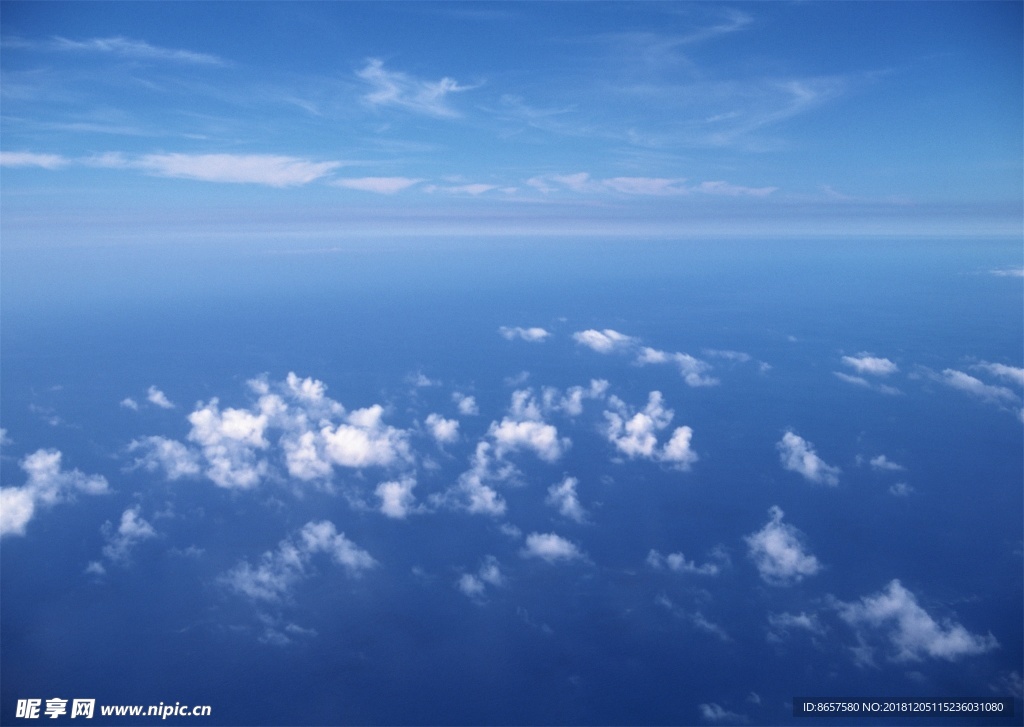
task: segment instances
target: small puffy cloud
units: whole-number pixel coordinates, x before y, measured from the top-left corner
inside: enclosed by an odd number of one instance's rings
[[[6,429],[0,427],[0,446],[6,446],[12,444],[13,440],[9,437]]]
[[[258,457],[256,453],[270,446],[264,435],[268,426],[268,416],[264,414],[257,415],[247,410],[228,408],[221,413],[218,400],[214,398],[207,405],[202,405],[189,415],[188,420],[193,426],[187,438],[201,447],[207,464],[205,473],[217,486],[229,489],[250,489],[256,486],[267,473],[268,467],[266,460]]]
[[[258,184],[274,187],[300,186],[324,177],[340,166],[341,162],[315,162],[294,157],[269,155],[207,154],[193,154],[171,153],[146,155],[128,163],[131,167],[143,170],[158,176],[224,183]]]
[[[120,402],[120,406],[123,408],[129,409],[133,411],[139,411],[139,405],[132,397],[127,397]]]
[[[479,415],[479,409],[475,397],[458,392],[452,393],[452,399],[456,406],[460,414],[467,416]]]
[[[389,195],[405,190],[421,182],[420,178],[394,177],[364,177],[360,178],[343,178],[334,180],[331,184],[343,188]]]
[[[842,356],[842,363],[854,369],[857,373],[877,376],[888,376],[899,371],[898,365],[886,358],[875,357],[863,352],[854,356]]]
[[[521,556],[529,558],[539,558],[549,563],[566,562],[582,558],[583,554],[574,543],[554,533],[531,533],[526,538],[524,547],[521,551]]]
[[[492,422],[488,434],[494,440],[496,457],[502,458],[509,452],[523,449],[532,451],[541,459],[547,462],[556,462],[570,445],[569,438],[559,438],[557,429],[552,425],[533,420],[517,421],[506,417],[500,423]]]
[[[170,409],[175,408],[175,406],[162,391],[154,385],[148,388],[147,393],[147,400],[151,403],[161,408]]]
[[[1004,364],[983,362],[972,367],[978,369],[987,371],[991,374],[1009,381],[1020,386],[1024,386],[1024,368],[1009,366]]]
[[[305,431],[300,434],[289,434],[281,437],[279,443],[285,458],[285,462],[288,473],[291,477],[304,481],[325,480],[331,476],[333,470],[331,464],[327,459],[324,443],[320,437],[313,431]]]
[[[729,560],[724,550],[719,548],[712,552],[711,560],[698,566],[695,561],[686,559],[683,553],[671,553],[663,556],[659,551],[652,549],[648,554],[646,561],[651,568],[659,569],[666,569],[679,573],[714,576],[719,574]]]
[[[944,369],[939,380],[946,385],[977,397],[983,400],[998,403],[1016,403],[1019,398],[1013,391],[1005,387],[986,384],[980,380],[966,373],[951,369]]]
[[[579,501],[576,489],[578,482],[577,478],[566,476],[561,483],[551,485],[548,489],[547,503],[557,508],[562,516],[580,523],[587,522],[587,513]]]
[[[999,647],[992,634],[982,635],[972,633],[951,618],[938,622],[919,605],[914,594],[902,586],[899,580],[894,579],[879,593],[864,597],[854,603],[839,603],[838,608],[840,617],[856,629],[861,637],[876,635],[885,639],[890,647],[890,658],[897,662],[920,661],[927,657],[954,662],[964,657],[981,654]]]
[[[914,492],[914,488],[906,482],[896,482],[888,488],[889,493],[898,497],[906,497]]]
[[[390,466],[398,462],[408,460],[410,456],[407,433],[382,423],[383,409],[379,404],[367,408],[353,411],[348,416],[348,421],[333,427],[327,425],[321,429],[327,455],[336,464],[347,467]]]
[[[600,331],[593,329],[574,333],[573,338],[577,343],[600,353],[606,354],[632,346],[637,339],[611,329]]]
[[[550,332],[543,328],[539,327],[529,327],[531,328],[501,326],[498,330],[500,335],[508,340],[519,339],[530,342],[542,342],[550,336]]]
[[[883,454],[872,458],[869,462],[870,466],[875,470],[890,471],[903,471],[907,468],[890,460]]]
[[[484,598],[487,586],[496,587],[502,587],[505,583],[505,578],[501,571],[499,563],[495,557],[489,555],[484,560],[476,574],[465,573],[461,575],[456,585],[462,593],[473,600],[480,601]]]
[[[447,504],[464,509],[471,513],[499,516],[505,513],[506,503],[490,484],[504,481],[512,477],[515,471],[512,466],[495,458],[493,445],[486,441],[480,441],[477,446],[471,459],[470,469],[460,475],[457,485],[453,490],[437,498],[442,504]]]
[[[201,470],[198,454],[191,450],[180,442],[159,436],[151,436],[135,440],[128,446],[128,451],[134,453],[138,452],[142,455],[135,459],[134,466],[152,472],[163,470],[168,479],[175,480],[185,477],[197,476]]]
[[[725,723],[743,723],[747,722],[747,716],[728,710],[716,703],[704,703],[699,705],[699,712],[703,721],[716,724]]]
[[[329,521],[311,522],[304,525],[297,535],[281,541],[276,550],[265,552],[256,567],[244,561],[223,576],[220,580],[231,589],[256,601],[277,602],[287,597],[295,584],[308,576],[313,556],[321,553],[329,555],[332,561],[343,567],[350,576],[357,577],[364,571],[377,566],[377,561],[366,551],[359,548],[342,533],[337,532],[334,524]]]
[[[649,347],[645,347],[640,350],[635,361],[637,365],[662,364],[675,364],[684,380],[691,387],[713,386],[719,384],[719,380],[706,375],[712,368],[710,364],[691,355],[679,352],[671,353]]]
[[[821,568],[820,564],[814,556],[806,552],[801,542],[802,534],[795,527],[782,522],[784,514],[780,508],[773,506],[769,511],[770,521],[760,530],[745,538],[748,548],[749,556],[753,559],[762,579],[771,585],[782,586],[792,585],[806,577],[815,575]]]
[[[458,440],[459,421],[444,418],[438,414],[432,412],[425,420],[428,430],[433,438],[440,444],[452,443]]]
[[[70,161],[59,155],[28,152],[22,152],[0,151],[0,166],[7,167],[36,167],[51,170],[66,166]]]
[[[463,86],[447,76],[437,81],[427,81],[415,78],[405,73],[387,70],[380,59],[367,59],[366,65],[355,74],[371,86],[372,90],[363,96],[363,100],[372,107],[388,106],[400,108],[416,113],[439,118],[457,118],[460,114],[448,105],[447,100],[450,94],[471,90],[476,86]]]
[[[123,511],[117,530],[110,522],[105,523],[103,530],[107,543],[102,550],[104,556],[108,559],[115,562],[127,562],[131,550],[141,541],[156,537],[157,533],[151,524],[140,516],[141,508],[136,506]]]
[[[109,485],[105,477],[98,475],[87,475],[78,470],[65,470],[61,468],[62,453],[56,450],[40,449],[24,458],[19,465],[27,476],[26,483],[19,487],[0,487],[0,536],[13,535],[23,535],[29,522],[40,507],[48,507],[72,499],[76,491],[92,495],[109,493]]]
[[[776,446],[780,454],[780,461],[785,469],[799,474],[809,481],[820,484],[834,486],[838,485],[840,469],[825,463],[816,453],[811,443],[791,431],[787,431]]]
[[[630,458],[644,458],[667,463],[679,469],[686,470],[699,458],[690,448],[693,433],[690,427],[678,427],[663,448],[658,448],[657,433],[669,425],[674,415],[673,411],[664,407],[662,394],[657,391],[649,392],[648,402],[644,410],[635,413],[623,402],[614,396],[609,399],[610,410],[603,412],[607,423],[605,434],[609,442]]]
[[[459,590],[465,595],[470,598],[479,599],[483,597],[485,589],[485,585],[476,575],[468,574],[462,574],[456,584]]]
[[[415,499],[412,491],[416,484],[415,478],[408,477],[399,480],[384,482],[377,486],[375,493],[380,500],[380,511],[388,517],[395,519],[405,519],[414,509],[414,503]]]
[[[551,387],[545,387],[542,392],[543,407],[545,411],[560,411],[571,417],[579,416],[583,411],[583,401],[590,399],[600,399],[604,397],[609,386],[608,380],[592,379],[588,387],[574,386],[566,389],[564,396],[558,389]]]
[[[813,637],[824,635],[825,629],[818,615],[813,613],[809,614],[802,612],[798,614],[792,614],[787,612],[777,614],[773,613],[768,615],[769,629],[767,639],[773,642],[779,642],[783,641],[795,632],[805,633]]]

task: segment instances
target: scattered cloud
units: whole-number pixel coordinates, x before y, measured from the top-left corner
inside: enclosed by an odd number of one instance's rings
[[[534,342],[542,342],[552,334],[543,328],[537,327],[526,328],[520,327],[511,327],[503,326],[498,329],[501,336],[508,340],[520,339],[525,341]]]
[[[898,365],[886,358],[874,357],[867,353],[861,352],[854,357],[850,356],[842,356],[842,362],[859,373],[877,376],[888,376],[899,371]]]
[[[1006,268],[989,270],[990,274],[1001,277],[1024,277],[1024,267],[1017,267],[1015,268]]]
[[[576,489],[579,480],[574,477],[566,476],[561,483],[551,485],[548,489],[547,503],[557,508],[561,515],[582,524],[587,521],[587,513],[579,501]]]
[[[313,556],[322,553],[329,555],[332,561],[343,567],[350,576],[357,577],[363,572],[379,565],[368,552],[359,548],[342,533],[337,532],[335,525],[329,521],[307,522],[296,536],[282,540],[276,550],[265,552],[255,567],[244,561],[220,578],[222,582],[231,589],[256,601],[278,602],[288,597],[294,585],[309,575]]]
[[[499,563],[495,557],[488,555],[484,560],[476,574],[462,573],[456,584],[457,588],[466,596],[478,602],[483,601],[487,587],[501,587],[505,585],[505,578],[501,571]]]
[[[535,532],[526,536],[525,545],[521,552],[521,556],[529,558],[539,558],[549,563],[566,562],[583,558],[583,554],[574,543],[554,533],[539,534]]]
[[[914,594],[902,586],[899,580],[893,579],[884,590],[870,596],[862,597],[859,602],[837,604],[840,617],[857,630],[860,638],[876,636],[888,643],[890,659],[897,662],[916,662],[928,657],[956,661],[963,657],[977,655],[998,648],[998,642],[991,634],[983,635],[974,634],[952,619],[944,619],[940,624],[920,606]]]
[[[1020,399],[1013,391],[1005,387],[986,384],[980,380],[964,372],[951,369],[944,369],[938,380],[946,385],[977,397],[988,402],[1014,404]]]
[[[695,561],[686,559],[683,553],[671,553],[663,556],[659,551],[652,549],[648,554],[646,561],[649,566],[656,569],[667,569],[674,572],[689,574],[714,576],[719,574],[724,566],[728,564],[729,560],[728,556],[723,549],[718,548],[711,552],[711,560],[701,565],[697,565]]]
[[[813,613],[809,614],[802,612],[797,614],[785,613],[770,613],[768,617],[769,631],[766,639],[771,642],[782,642],[789,638],[791,634],[795,632],[804,633],[812,637],[819,637],[825,635],[825,628],[818,615]]]
[[[375,493],[380,500],[380,510],[385,516],[395,519],[405,519],[410,513],[418,511],[415,505],[415,498],[412,491],[416,484],[416,480],[410,476],[399,480],[384,482],[377,486]]]
[[[453,392],[452,399],[461,415],[468,416],[474,416],[479,414],[479,408],[474,396],[466,395],[460,392]]]
[[[505,417],[500,423],[492,423],[489,433],[495,443],[495,452],[499,458],[511,451],[524,449],[533,451],[539,458],[547,462],[556,462],[570,445],[569,438],[559,438],[557,428],[550,424],[532,420],[516,421]]]
[[[728,710],[716,703],[704,703],[699,705],[700,716],[703,721],[716,724],[723,723],[745,723],[748,721],[747,716]]]
[[[7,167],[36,167],[50,170],[54,170],[68,165],[71,161],[59,155],[28,152],[22,152],[0,151],[0,166]]]
[[[720,383],[718,379],[705,375],[712,368],[710,364],[688,354],[679,352],[671,353],[648,347],[644,347],[640,350],[636,360],[637,365],[660,364],[676,364],[685,382],[692,387],[713,386]]]
[[[845,382],[850,384],[889,395],[897,395],[901,393],[899,389],[886,384],[876,383],[859,376],[855,376],[837,371],[833,373],[836,377]]]
[[[199,455],[180,442],[159,436],[151,436],[134,440],[128,447],[129,453],[142,452],[142,456],[135,458],[134,467],[144,469],[151,472],[162,470],[169,481],[187,477],[193,477],[200,474],[201,470]]]
[[[601,331],[591,329],[574,333],[572,338],[579,344],[587,347],[597,352],[606,354],[629,347],[634,343],[636,339],[611,329],[605,329]]]
[[[160,408],[169,409],[175,408],[175,406],[164,393],[154,385],[148,388],[147,393],[147,400],[151,403]]]
[[[356,190],[389,195],[405,190],[423,181],[419,178],[397,177],[363,177],[361,178],[348,178],[336,179],[330,183],[336,186]]]
[[[72,500],[76,491],[91,495],[105,494],[110,491],[108,481],[102,475],[86,475],[77,469],[65,470],[61,468],[62,453],[52,449],[40,449],[25,457],[19,464],[28,477],[24,485],[0,488],[0,536],[24,534],[28,524],[40,507],[50,507],[56,504]]]
[[[128,560],[131,550],[141,541],[156,537],[157,533],[151,524],[140,516],[141,509],[139,505],[123,511],[119,524],[115,531],[110,521],[105,523],[102,530],[107,542],[102,551],[104,557],[113,562],[124,563]]]
[[[776,447],[780,453],[780,459],[784,469],[798,473],[810,482],[832,486],[838,486],[840,469],[825,463],[816,453],[811,443],[791,431],[787,431]]]
[[[215,55],[187,50],[165,48],[152,45],[144,41],[119,37],[97,38],[80,41],[57,37],[52,40],[52,47],[58,50],[68,51],[104,53],[135,60],[170,62],[197,65],[224,65],[225,61]]]
[[[367,60],[366,65],[356,73],[357,77],[371,86],[372,90],[363,96],[363,100],[372,107],[395,107],[437,118],[456,118],[461,115],[448,104],[448,97],[452,94],[472,90],[478,86],[461,85],[452,78],[444,77],[437,81],[427,81],[415,78],[403,72],[391,71],[384,67],[383,61],[372,58]]]
[[[987,371],[991,374],[1009,381],[1020,386],[1024,386],[1024,368],[1009,366],[1004,364],[983,362],[972,367],[978,369]]]
[[[692,429],[687,426],[676,428],[667,444],[659,450],[656,433],[668,427],[674,415],[673,410],[665,408],[661,392],[653,391],[649,393],[648,403],[643,411],[635,412],[618,397],[612,396],[607,400],[611,409],[604,412],[606,423],[605,434],[609,442],[615,445],[616,449],[630,458],[644,458],[667,463],[681,470],[688,470],[698,459],[698,455],[691,449]]]
[[[302,186],[327,175],[343,163],[334,161],[316,162],[295,157],[260,154],[245,155],[220,153],[212,154],[195,154],[170,153],[145,155],[129,162],[130,166],[158,176],[224,183],[256,184],[277,187]]]
[[[890,471],[903,471],[907,468],[890,460],[883,454],[872,458],[869,462],[870,466],[875,470]]]
[[[129,409],[133,411],[139,411],[139,405],[132,397],[127,397],[120,402],[120,406],[123,408]]]
[[[431,413],[425,420],[428,430],[433,438],[440,444],[449,444],[458,441],[459,437],[459,421],[452,419],[446,419],[435,413]]]
[[[896,482],[888,488],[889,493],[898,497],[907,497],[915,491],[912,486],[905,482]]]
[[[771,585],[786,586],[796,583],[819,572],[822,567],[815,557],[806,552],[801,542],[802,534],[793,526],[782,522],[784,514],[780,508],[774,506],[769,509],[770,520],[762,529],[745,538],[750,556],[754,561],[762,579]]]

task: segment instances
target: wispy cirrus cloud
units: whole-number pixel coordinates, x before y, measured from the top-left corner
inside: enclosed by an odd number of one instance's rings
[[[331,183],[335,186],[361,191],[387,195],[394,194],[414,186],[423,181],[422,179],[397,176],[391,177],[369,177],[336,179]]]
[[[145,41],[126,38],[121,36],[80,40],[74,40],[57,36],[45,45],[52,50],[108,54],[134,60],[158,61],[199,65],[225,65],[226,61],[216,55],[188,50],[168,48],[152,45]]]
[[[452,94],[475,89],[475,85],[462,85],[450,77],[444,77],[436,81],[428,81],[415,78],[403,72],[387,70],[380,59],[371,58],[367,60],[366,65],[356,73],[357,77],[371,86],[372,90],[364,95],[362,100],[372,107],[395,107],[437,118],[456,118],[462,115],[448,104],[448,97]]]
[[[67,166],[72,161],[62,155],[44,153],[0,151],[0,166],[11,167],[35,167],[52,170]]]
[[[193,154],[172,153],[144,155],[129,162],[128,166],[146,171],[157,176],[191,179],[212,182],[260,184],[275,187],[301,186],[326,176],[343,164],[336,161],[318,162],[287,156],[259,154],[244,155],[220,153],[212,154]]]
[[[778,187],[753,187],[734,184],[720,180],[688,184],[687,179],[679,177],[624,176],[594,179],[587,171],[568,174],[550,174],[535,176],[526,180],[526,185],[546,194],[562,191],[584,194],[602,194],[615,193],[621,195],[643,197],[665,197],[698,194],[735,197],[765,197],[777,191]]]

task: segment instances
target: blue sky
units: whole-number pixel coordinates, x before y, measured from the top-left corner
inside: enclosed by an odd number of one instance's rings
[[[254,210],[285,230],[312,232],[356,216],[358,232],[424,232],[424,216],[438,232],[481,231],[593,232],[600,229],[655,234],[852,234],[1018,233],[1021,214],[1021,4],[1007,3],[512,4],[316,3],[236,5],[5,3],[2,41],[5,227],[34,229],[54,190],[80,225],[103,230],[111,213],[131,220],[137,234],[160,232],[149,221],[190,209],[196,228],[211,231],[203,213],[240,222]]]

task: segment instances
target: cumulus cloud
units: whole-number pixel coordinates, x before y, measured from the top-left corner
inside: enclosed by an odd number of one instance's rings
[[[151,403],[160,408],[169,409],[175,408],[175,406],[162,391],[154,385],[148,388],[147,393],[147,400]]]
[[[611,329],[600,331],[593,329],[573,333],[573,338],[577,343],[600,353],[606,354],[632,346],[636,339]]]
[[[477,601],[482,601],[488,586],[495,587],[501,587],[505,585],[505,578],[501,571],[499,563],[495,557],[488,555],[484,560],[476,574],[466,573],[462,574],[455,585],[466,596]]]
[[[380,511],[388,517],[395,519],[405,519],[411,512],[415,512],[415,499],[412,493],[413,488],[417,485],[414,478],[409,477],[399,480],[380,483],[374,492],[380,500]]]
[[[954,662],[964,657],[984,653],[998,647],[998,642],[991,634],[981,635],[972,633],[951,618],[938,622],[920,606],[914,594],[902,586],[899,580],[894,579],[879,593],[861,598],[859,602],[838,604],[839,616],[858,631],[859,636],[876,635],[888,642],[890,659],[897,662],[916,662],[928,657]]]
[[[1024,386],[1024,368],[1009,366],[1004,364],[983,362],[972,367],[978,369],[987,371],[991,374],[1009,381],[1020,386]]]
[[[448,98],[451,94],[472,90],[476,86],[465,86],[448,77],[444,77],[437,81],[427,81],[415,78],[405,73],[387,70],[381,60],[372,58],[367,60],[366,64],[356,75],[371,86],[372,90],[363,96],[364,101],[373,107],[386,106],[402,108],[406,110],[438,118],[454,118],[461,115],[448,105]]]
[[[508,452],[526,449],[533,452],[541,459],[547,462],[557,461],[571,444],[569,438],[559,438],[557,428],[543,421],[541,404],[536,401],[529,390],[518,390],[513,393],[509,413],[501,422],[492,422],[488,434],[494,442],[496,457],[503,458]]]
[[[906,482],[896,482],[888,488],[889,493],[898,497],[906,497],[914,492],[914,488]]]
[[[571,417],[582,415],[584,400],[600,399],[604,397],[609,386],[609,381],[601,379],[592,379],[588,387],[574,386],[566,389],[564,395],[557,389],[553,387],[545,387],[542,391],[542,404],[544,411],[556,411],[561,412]]]
[[[539,558],[549,563],[566,562],[579,559],[584,557],[582,551],[572,542],[554,533],[541,534],[536,532],[529,534],[526,538],[524,547],[521,551],[521,556],[529,558]]]
[[[506,481],[514,475],[515,467],[495,457],[492,443],[482,440],[477,445],[471,459],[470,469],[460,475],[457,485],[453,490],[434,498],[437,502],[461,508],[471,513],[498,516],[504,514],[506,507],[505,501],[491,485],[497,483]]]
[[[806,577],[815,575],[821,568],[820,564],[814,556],[806,552],[801,542],[802,534],[793,526],[782,522],[784,514],[780,508],[774,506],[769,509],[770,520],[762,529],[745,538],[749,555],[753,560],[762,579],[771,585],[782,586],[792,585]]]
[[[608,402],[611,409],[603,412],[607,423],[605,434],[609,442],[631,459],[644,458],[667,463],[679,469],[686,470],[699,458],[690,447],[693,432],[690,427],[679,427],[673,433],[668,443],[662,448],[658,448],[657,433],[669,426],[674,414],[673,410],[665,408],[661,392],[654,391],[649,393],[648,403],[642,412],[634,412],[617,397],[610,397]]]
[[[743,723],[747,722],[747,716],[728,710],[716,703],[704,703],[699,705],[699,709],[702,720],[712,723]]]
[[[795,472],[812,482],[832,486],[838,486],[840,469],[825,463],[816,453],[811,443],[791,431],[787,431],[777,445],[783,467],[787,470]]]
[[[862,352],[854,356],[842,356],[842,362],[856,371],[861,374],[866,374],[876,376],[888,376],[899,371],[898,365],[886,358],[874,357],[866,353]]]
[[[276,550],[265,552],[256,567],[244,560],[222,577],[221,581],[231,589],[256,601],[276,602],[286,598],[295,584],[309,575],[313,557],[321,553],[329,555],[333,562],[343,567],[350,576],[356,577],[379,564],[367,551],[358,547],[343,534],[338,532],[334,524],[325,520],[317,522],[310,521],[294,536],[281,541]]]
[[[327,455],[336,464],[347,467],[358,468],[376,466],[387,467],[411,458],[407,433],[382,423],[384,410],[379,404],[367,408],[354,411],[349,414],[346,422],[333,427],[329,425],[321,429]]]
[[[112,523],[108,521],[103,527],[103,532],[107,542],[102,551],[104,556],[111,561],[123,563],[127,561],[131,551],[136,544],[144,540],[156,537],[157,533],[151,524],[140,516],[141,506],[136,506],[123,511],[118,527],[114,529]]]
[[[686,559],[684,555],[680,552],[663,555],[658,551],[653,549],[649,551],[646,561],[650,567],[660,570],[665,569],[679,573],[714,576],[719,574],[724,566],[730,561],[724,550],[719,548],[712,551],[710,560],[704,564],[698,565],[695,561]]]
[[[542,342],[550,336],[550,332],[543,328],[539,327],[532,327],[528,328],[502,326],[498,329],[500,335],[508,340],[519,339],[530,342]]]
[[[133,411],[139,411],[139,405],[134,399],[130,397],[126,397],[120,402],[120,406],[123,408],[129,409]]]
[[[435,413],[431,413],[425,420],[428,430],[433,438],[440,444],[455,443],[458,439],[459,422],[457,420],[447,419]]]
[[[907,468],[890,460],[883,454],[872,458],[869,462],[870,466],[875,470],[890,471],[903,471]]]
[[[475,397],[458,392],[452,393],[452,399],[461,415],[468,416],[479,415],[479,409]]]
[[[349,189],[390,195],[408,189],[424,180],[418,178],[396,177],[363,177],[361,178],[345,178],[334,180],[331,184]]]
[[[551,485],[548,489],[547,504],[557,508],[562,516],[580,523],[586,522],[587,518],[586,510],[582,506],[578,498],[576,488],[578,484],[578,478],[567,476],[559,483]]]
[[[257,486],[268,470],[268,463],[256,453],[269,447],[269,443],[264,436],[268,425],[268,417],[266,413],[255,414],[246,410],[230,408],[220,411],[218,399],[214,398],[208,404],[202,405],[187,417],[192,426],[188,439],[201,447],[207,464],[205,475],[218,486],[229,489],[249,489]]]
[[[159,436],[150,436],[134,440],[128,447],[128,451],[133,453],[140,452],[142,456],[135,458],[134,467],[153,472],[162,470],[170,481],[186,477],[197,476],[201,470],[198,454],[180,442]]]
[[[706,375],[712,368],[710,364],[688,354],[679,352],[671,353],[644,346],[636,357],[636,365],[661,364],[675,364],[684,380],[690,387],[713,386],[718,384],[719,380]]]
[[[71,500],[76,492],[92,495],[109,493],[109,485],[105,477],[98,475],[86,475],[77,469],[65,470],[61,468],[62,452],[50,449],[40,449],[21,460],[20,466],[27,476],[25,484],[19,487],[0,487],[0,536],[24,534],[28,524],[40,507],[48,507]]]

